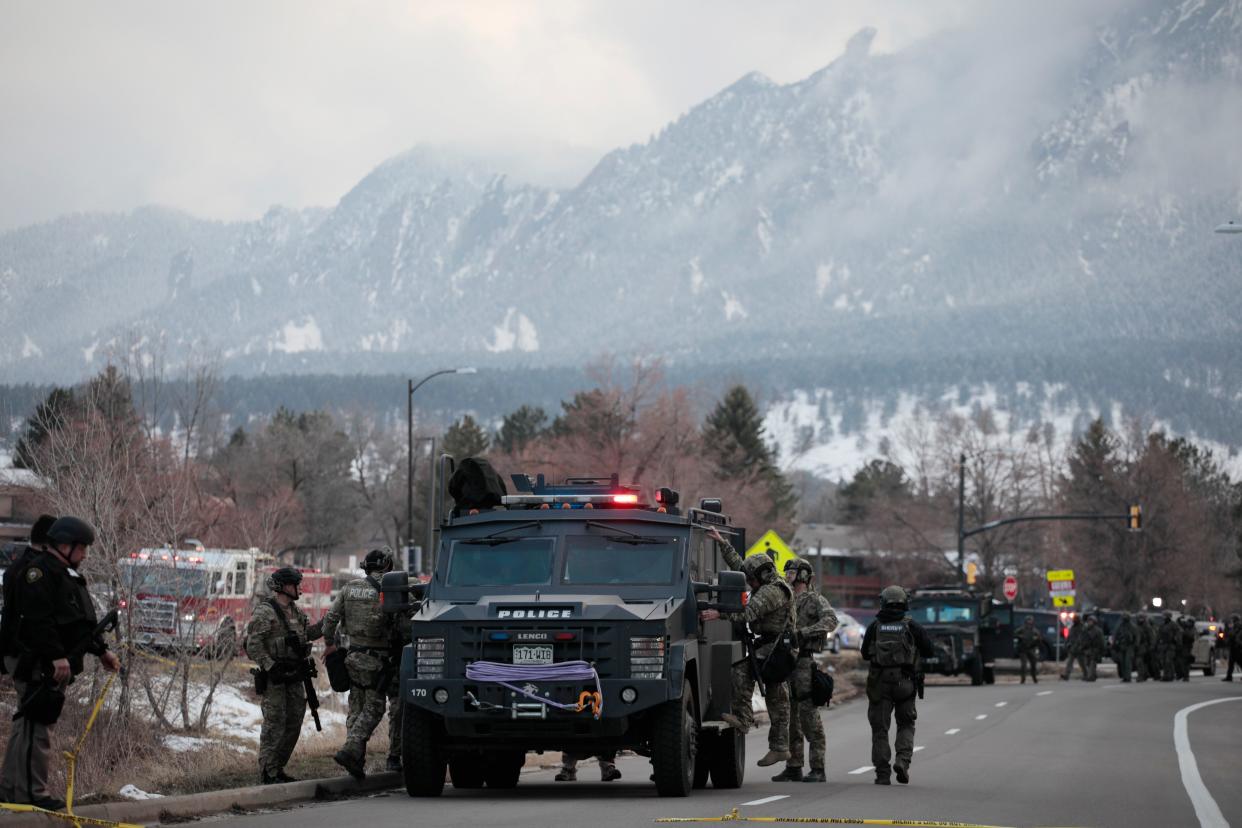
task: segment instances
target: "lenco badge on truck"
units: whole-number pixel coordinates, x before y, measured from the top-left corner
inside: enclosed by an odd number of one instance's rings
[[[502,619],[523,620],[552,619],[567,619],[572,617],[572,608],[566,607],[559,608],[498,608],[497,617]]]

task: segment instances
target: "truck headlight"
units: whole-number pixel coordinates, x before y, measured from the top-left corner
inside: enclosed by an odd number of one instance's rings
[[[630,659],[631,677],[636,678],[644,678],[657,679],[663,678],[665,658],[665,641],[663,636],[641,636],[630,638]]]
[[[443,678],[445,670],[445,640],[442,636],[416,639],[416,678],[421,679],[432,679]]]

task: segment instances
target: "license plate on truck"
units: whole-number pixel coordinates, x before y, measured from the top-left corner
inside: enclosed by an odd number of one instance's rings
[[[549,665],[553,663],[553,647],[547,646],[513,645],[512,661],[513,665]]]

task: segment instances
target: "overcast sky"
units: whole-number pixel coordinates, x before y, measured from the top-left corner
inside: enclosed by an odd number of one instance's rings
[[[804,77],[837,58],[850,36],[868,24],[879,29],[872,51],[887,52],[969,19],[985,0],[822,0],[818,2],[482,2],[218,2],[198,4],[155,2],[6,2],[0,12],[0,230],[83,210],[124,211],[149,202],[177,207],[199,216],[226,219],[256,218],[272,205],[330,205],[380,161],[418,144],[456,146],[491,159],[503,170],[540,183],[565,186],[575,183],[604,152],[648,137],[692,106],[754,69],[784,84]]]

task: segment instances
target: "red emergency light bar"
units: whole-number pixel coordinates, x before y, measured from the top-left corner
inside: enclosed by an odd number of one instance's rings
[[[621,494],[613,495],[612,498],[614,503],[623,504],[638,504],[638,495],[630,493],[631,494]]]

